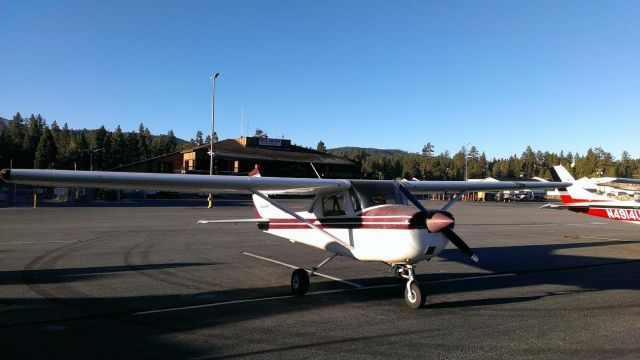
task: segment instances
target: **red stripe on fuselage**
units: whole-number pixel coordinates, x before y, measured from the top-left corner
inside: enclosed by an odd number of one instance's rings
[[[361,215],[349,217],[312,218],[306,219],[322,229],[400,229],[404,230],[422,228],[426,226],[412,226],[409,221],[417,212],[415,208],[401,205],[387,205],[365,210]],[[277,219],[269,219],[269,229],[305,229],[310,227],[302,221],[292,218],[285,219],[279,218]]]
[[[326,229],[357,228],[360,229],[409,229],[414,227],[410,226],[409,218],[390,218],[386,217],[374,218],[348,217],[344,218],[335,218],[307,219],[319,228]],[[270,219],[269,229],[299,229],[308,228],[308,225],[303,222],[296,219]]]

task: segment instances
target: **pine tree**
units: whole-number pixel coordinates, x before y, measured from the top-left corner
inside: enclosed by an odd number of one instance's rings
[[[144,127],[143,123],[140,123],[138,130],[138,160],[146,160],[149,156],[149,138],[147,134],[150,131]]]
[[[89,152],[89,145],[85,133],[86,129],[79,133],[76,137],[76,164],[79,169],[90,170],[92,164],[90,163],[91,159]]]
[[[94,152],[93,157],[93,166],[94,170],[105,170],[105,157],[109,155],[107,155],[107,149],[105,149],[105,142],[108,136],[108,132],[104,126],[102,126],[97,130],[95,132],[95,144],[93,149],[95,150],[100,149],[104,149],[102,151],[98,151]]]
[[[7,149],[11,147],[11,140],[9,135],[9,131],[8,127],[3,127],[0,131],[0,149]],[[2,159],[2,156],[0,156],[0,159]]]
[[[10,123],[9,128],[9,136],[11,144],[16,148],[22,147],[24,141],[25,133],[25,127],[24,120],[18,111],[14,116]]]
[[[316,150],[322,152],[326,152],[327,150],[325,144],[322,140],[320,140],[317,145]]]
[[[428,143],[424,145],[422,151],[422,155],[425,157],[430,158],[432,157],[434,152],[435,146],[429,142]]]
[[[127,144],[124,160],[124,164],[136,162],[140,160],[139,151],[139,139],[137,133],[131,132],[126,135],[126,142]]]
[[[628,152],[626,150],[622,152],[617,172],[619,176],[624,177],[629,177],[633,176],[633,171],[632,160]]]
[[[169,130],[165,139],[163,149],[166,154],[172,153],[176,151],[177,149],[177,140],[172,130]]]
[[[37,146],[37,150],[35,154],[34,167],[39,169],[43,169],[49,167],[54,167],[57,155],[57,149],[54,141],[53,136],[49,128],[45,128],[42,134]]]
[[[122,165],[126,163],[125,159],[125,155],[127,151],[127,145],[125,137],[119,125],[111,135],[111,156],[112,166],[115,167]]]
[[[44,123],[40,115],[36,116],[32,114],[28,119],[28,123],[25,129],[25,134],[22,145],[23,149],[29,152],[35,152],[36,150],[43,132]]]
[[[102,169],[106,170],[110,169],[114,167],[113,163],[112,150],[112,133],[108,131],[104,139],[103,147],[104,151],[100,152],[103,161],[102,165]]]
[[[60,141],[60,138],[61,130],[56,121],[54,120],[51,125],[50,128],[51,131],[55,141],[56,141],[56,143]]]

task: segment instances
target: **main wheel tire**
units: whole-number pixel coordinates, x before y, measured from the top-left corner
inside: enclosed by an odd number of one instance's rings
[[[299,268],[293,271],[291,279],[291,289],[293,294],[298,295],[304,295],[308,290],[310,282],[309,277],[307,271]]]
[[[413,309],[417,309],[424,305],[425,301],[425,297],[422,290],[420,284],[415,281],[411,281],[410,286],[410,291],[405,286],[405,302],[407,306]]]

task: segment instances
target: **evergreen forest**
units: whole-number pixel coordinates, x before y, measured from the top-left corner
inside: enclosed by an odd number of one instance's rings
[[[584,154],[535,150],[523,144],[524,150],[507,158],[491,159],[474,146],[463,147],[453,154],[447,150],[437,153],[434,145],[427,141],[420,153],[412,153],[400,150],[387,150],[352,147],[327,149],[323,141],[319,141],[316,149],[353,160],[361,164],[361,174],[363,178],[376,179],[390,179],[397,178],[429,180],[457,180],[492,177],[499,179],[510,179],[539,177],[549,179],[551,166],[563,163],[576,178],[601,176],[638,177],[640,173],[640,159],[632,159],[626,150],[617,158],[598,145],[587,149]],[[209,142],[211,137],[203,138],[203,133],[199,130],[190,141],[178,139],[171,130],[161,135],[153,135],[141,122],[137,132],[125,132],[118,126],[112,131],[102,126],[98,129],[90,130],[85,129],[79,130],[70,129],[66,123],[61,128],[55,120],[49,125],[42,116],[33,114],[26,118],[17,113],[11,120],[0,122],[0,169],[12,166],[16,168],[44,168],[90,170],[108,170],[123,165],[175,152],[181,149]],[[213,141],[218,141],[215,133]]]

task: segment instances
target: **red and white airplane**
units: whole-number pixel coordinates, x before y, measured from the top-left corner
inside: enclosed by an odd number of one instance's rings
[[[624,221],[636,224],[640,224],[640,202],[632,200],[624,201],[613,199],[605,195],[598,194],[587,191],[579,184],[575,180],[567,170],[563,166],[559,165],[552,169],[554,180],[573,183],[573,185],[559,190],[563,204],[547,204],[541,208],[547,208],[564,210],[568,210],[576,212],[615,220]],[[640,184],[640,179],[615,179],[617,183],[621,183]]]
[[[305,294],[309,286],[309,276],[336,256],[344,256],[363,261],[385,263],[394,269],[396,276],[406,279],[405,302],[410,308],[418,308],[424,304],[425,297],[421,287],[415,278],[415,265],[422,261],[427,261],[440,253],[450,241],[477,263],[478,257],[454,231],[455,219],[448,209],[468,191],[491,191],[515,189],[552,188],[567,187],[570,183],[552,182],[503,182],[359,180],[192,175],[113,172],[88,172],[56,170],[3,169],[0,176],[5,182],[43,186],[81,187],[122,189],[147,189],[173,191],[212,193],[236,192],[252,194],[258,219],[218,220],[201,220],[200,223],[224,222],[255,222],[264,232],[327,251],[333,254],[311,270],[296,269],[291,276],[291,289],[294,294]],[[308,211],[295,212],[269,196],[275,194],[312,194],[316,197]],[[456,195],[441,209],[426,209],[412,193],[448,193]]]

